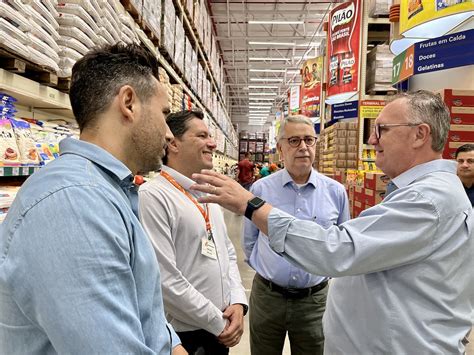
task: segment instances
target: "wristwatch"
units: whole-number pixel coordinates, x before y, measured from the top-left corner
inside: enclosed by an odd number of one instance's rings
[[[266,202],[262,199],[258,197],[254,197],[247,202],[247,207],[245,213],[245,217],[249,219],[250,220],[252,220],[252,216],[254,212],[265,204]]]

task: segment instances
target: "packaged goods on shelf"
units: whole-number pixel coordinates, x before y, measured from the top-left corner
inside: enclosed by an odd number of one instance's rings
[[[70,18],[79,18],[88,26],[84,26],[83,32],[89,34],[91,29],[94,35],[99,32],[99,28],[96,22],[88,12],[81,6],[77,4],[65,3],[59,3],[57,6],[58,16],[58,20],[60,24],[69,25],[73,20]],[[95,36],[89,36],[95,41],[96,41]]]
[[[194,2],[194,4],[193,19],[192,24],[195,29],[196,29],[198,36],[202,43],[203,36],[203,32],[202,9],[202,4],[205,0],[198,0]]]
[[[390,91],[394,90],[391,84],[392,72],[392,67],[394,56],[391,52],[388,45],[378,45],[367,54],[367,76],[366,85],[368,91]]]
[[[63,36],[74,38],[79,41],[85,46],[89,49],[94,48],[95,44],[84,32],[74,26],[60,26],[59,30],[58,31],[61,37],[65,37]]]
[[[20,166],[20,153],[16,141],[13,129],[10,120],[6,118],[2,118],[0,121],[0,165],[15,166]]]
[[[26,13],[25,6],[19,1],[15,1],[11,3],[0,2],[0,11],[1,19],[6,19],[10,23],[22,31],[28,31],[30,28],[30,24],[24,14]]]
[[[59,15],[58,20],[59,25],[60,23],[60,29],[61,31],[61,26],[74,27],[78,29],[91,39],[94,44],[99,44],[99,38],[96,33],[99,32],[98,27],[96,32],[81,18],[75,15],[66,12],[62,12],[61,8],[58,8]]]
[[[390,11],[390,8],[392,4],[392,0],[369,0],[368,9],[369,7],[369,16],[374,17],[384,16],[388,16]]]
[[[184,75],[186,79],[190,84],[192,80],[192,52],[193,50],[191,46],[191,42],[189,40],[187,36],[185,38],[185,55],[184,62],[185,60],[184,69]]]
[[[35,146],[35,142],[33,138],[29,123],[25,121],[21,120],[10,119],[15,136],[19,152],[19,160],[22,165],[39,165],[39,157]]]
[[[173,56],[174,51],[175,35],[175,24],[176,20],[175,9],[172,0],[163,0],[162,20],[161,25],[161,41],[160,45],[165,49],[170,56]]]
[[[182,74],[184,71],[184,65],[185,37],[184,28],[182,23],[180,19],[176,16],[175,33],[175,39],[174,58],[174,62]]]
[[[2,223],[4,219],[5,219],[9,209],[14,200],[19,189],[19,187],[11,187],[3,186],[1,187],[0,188],[0,223]]]
[[[143,19],[157,38],[161,38],[161,0],[148,0],[143,2]]]
[[[192,90],[196,93],[198,92],[198,66],[199,68],[197,53],[193,48],[192,52],[191,67],[191,86]]]
[[[2,18],[0,18],[0,37],[4,40],[2,45],[10,51],[24,58],[29,60],[30,54],[28,49],[25,43],[29,42],[28,35],[24,33],[14,26]]]
[[[474,90],[467,90],[445,89],[439,92],[448,108],[450,113],[450,130],[448,134],[447,142],[444,148],[443,154],[443,158],[448,159],[454,159],[455,152],[457,148],[465,144],[474,142]]]
[[[72,49],[79,53],[83,55],[87,53],[89,49],[81,42],[78,40],[72,37],[68,36],[61,36],[59,40],[57,42],[60,47],[64,47]]]

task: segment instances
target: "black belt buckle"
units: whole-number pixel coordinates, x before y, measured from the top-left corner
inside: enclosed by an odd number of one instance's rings
[[[297,299],[299,298],[303,298],[309,295],[309,293],[308,289],[302,289],[290,288],[286,288],[285,291],[287,298]]]

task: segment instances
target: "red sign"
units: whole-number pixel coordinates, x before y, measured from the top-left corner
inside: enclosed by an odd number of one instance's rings
[[[361,0],[354,0],[344,3],[331,10],[328,29],[328,76],[327,81],[328,85],[327,94],[328,97],[344,93],[357,92],[358,88],[359,74],[360,50],[360,38]]]
[[[302,67],[301,105],[301,110],[302,114],[308,117],[320,117],[320,100],[322,75],[323,57],[318,57],[307,60]]]

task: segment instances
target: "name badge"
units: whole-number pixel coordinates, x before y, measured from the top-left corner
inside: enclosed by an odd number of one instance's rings
[[[217,254],[216,247],[212,239],[210,240],[207,238],[203,237],[201,240],[201,254],[212,259],[217,260]]]

